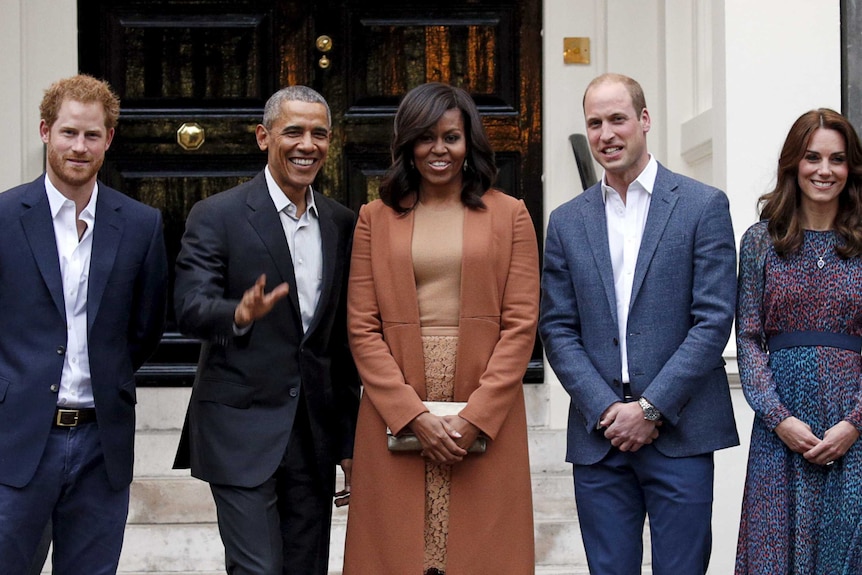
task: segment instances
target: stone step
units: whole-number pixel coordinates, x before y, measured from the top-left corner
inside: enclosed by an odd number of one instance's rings
[[[192,574],[196,571],[219,570],[223,552],[215,521],[215,509],[206,483],[187,477],[163,477],[159,478],[137,478],[132,485],[130,508],[120,572],[126,574],[139,572],[153,574],[169,569],[173,572]],[[573,497],[569,494],[572,480],[568,475],[541,474],[533,477],[534,516],[536,537],[537,566],[565,569],[586,565],[580,541]],[[342,560],[347,513],[346,509],[336,509],[333,514],[331,570],[340,569]]]
[[[136,525],[161,524],[188,524],[211,523],[216,521],[215,507],[207,483],[188,477],[138,477],[132,484],[128,524]],[[532,479],[532,489],[535,521],[556,522],[576,519],[576,509],[569,475],[545,474],[534,475]],[[347,508],[334,508],[333,523],[346,521]]]
[[[223,549],[218,532],[214,504],[207,484],[191,477],[188,470],[171,470],[190,394],[190,388],[143,388],[138,390],[135,479],[131,487],[131,499],[124,546],[118,573],[122,575],[211,575],[223,573]],[[529,428],[530,463],[533,474],[533,492],[537,563],[537,573],[541,575],[580,575],[588,573],[579,534],[572,488],[571,467],[565,461],[565,431],[547,429],[548,407],[548,385],[526,385],[525,390]],[[342,568],[347,509],[335,509],[333,516],[330,575],[339,575]],[[50,561],[43,573],[50,573]]]
[[[139,431],[149,430],[180,430],[183,424],[192,388],[164,388],[144,387],[137,390],[136,427]],[[541,384],[527,384],[524,388],[528,426],[532,428],[544,428],[548,426],[549,414],[550,386]]]
[[[217,573],[223,564],[223,550],[215,520],[215,510],[209,490],[205,483],[191,478],[164,477],[160,478],[139,478],[132,484],[130,508],[119,572],[123,575],[167,573],[189,575]],[[573,499],[567,491],[571,486],[571,476],[543,474],[534,477],[533,483],[536,550],[537,572],[552,575],[586,573],[586,562],[580,540]],[[333,516],[330,575],[339,574],[342,566],[347,509],[336,509]],[[49,565],[43,573],[51,573]]]
[[[173,470],[172,466],[180,436],[180,430],[150,430],[141,430],[136,433],[135,460],[135,477],[188,477],[189,470]],[[547,473],[558,474],[571,474],[571,465],[565,462],[566,442],[565,430],[529,429],[528,444],[531,470],[533,474]]]

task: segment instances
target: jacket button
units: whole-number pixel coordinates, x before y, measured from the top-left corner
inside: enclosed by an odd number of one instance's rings
[[[618,338],[614,337],[613,340],[613,344],[614,346],[618,346],[619,345],[619,341]]]
[[[56,352],[59,355],[64,355],[66,350],[65,346],[61,346],[63,345],[57,347]]]
[[[298,396],[298,392],[299,393],[297,388],[291,388],[289,391],[289,395],[294,398]]]
[[[50,387],[50,391],[55,393],[58,392],[59,388],[59,385],[55,384],[52,384]]]

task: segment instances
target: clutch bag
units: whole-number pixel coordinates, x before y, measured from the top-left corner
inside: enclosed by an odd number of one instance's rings
[[[387,426],[387,442],[388,450],[393,452],[412,451],[421,451],[422,447],[420,440],[408,430],[406,430],[397,436],[392,434],[391,430]],[[440,416],[456,415],[466,407],[467,402],[451,402],[425,401],[424,404],[433,415]],[[480,435],[472,445],[467,449],[468,453],[484,453],[487,448],[487,438]]]

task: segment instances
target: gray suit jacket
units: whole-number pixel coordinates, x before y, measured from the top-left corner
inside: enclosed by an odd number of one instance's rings
[[[739,444],[722,354],[731,330],[735,305],[735,242],[725,193],[675,173],[659,165],[634,277],[626,337],[631,388],[635,397],[644,395],[663,413],[664,422],[654,446],[662,453],[672,457],[691,456]],[[604,203],[599,183],[551,213],[544,255],[540,332],[550,365],[571,397],[569,414],[567,461],[587,465],[603,458],[612,445],[596,427],[602,413],[613,403],[622,400],[621,362],[614,287]]]

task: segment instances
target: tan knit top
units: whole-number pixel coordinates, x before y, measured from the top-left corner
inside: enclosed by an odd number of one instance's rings
[[[460,203],[429,206],[419,202],[414,209],[414,223],[412,241],[412,252],[414,273],[417,289],[422,335],[458,335],[460,303],[460,291],[464,212],[467,208]]]

